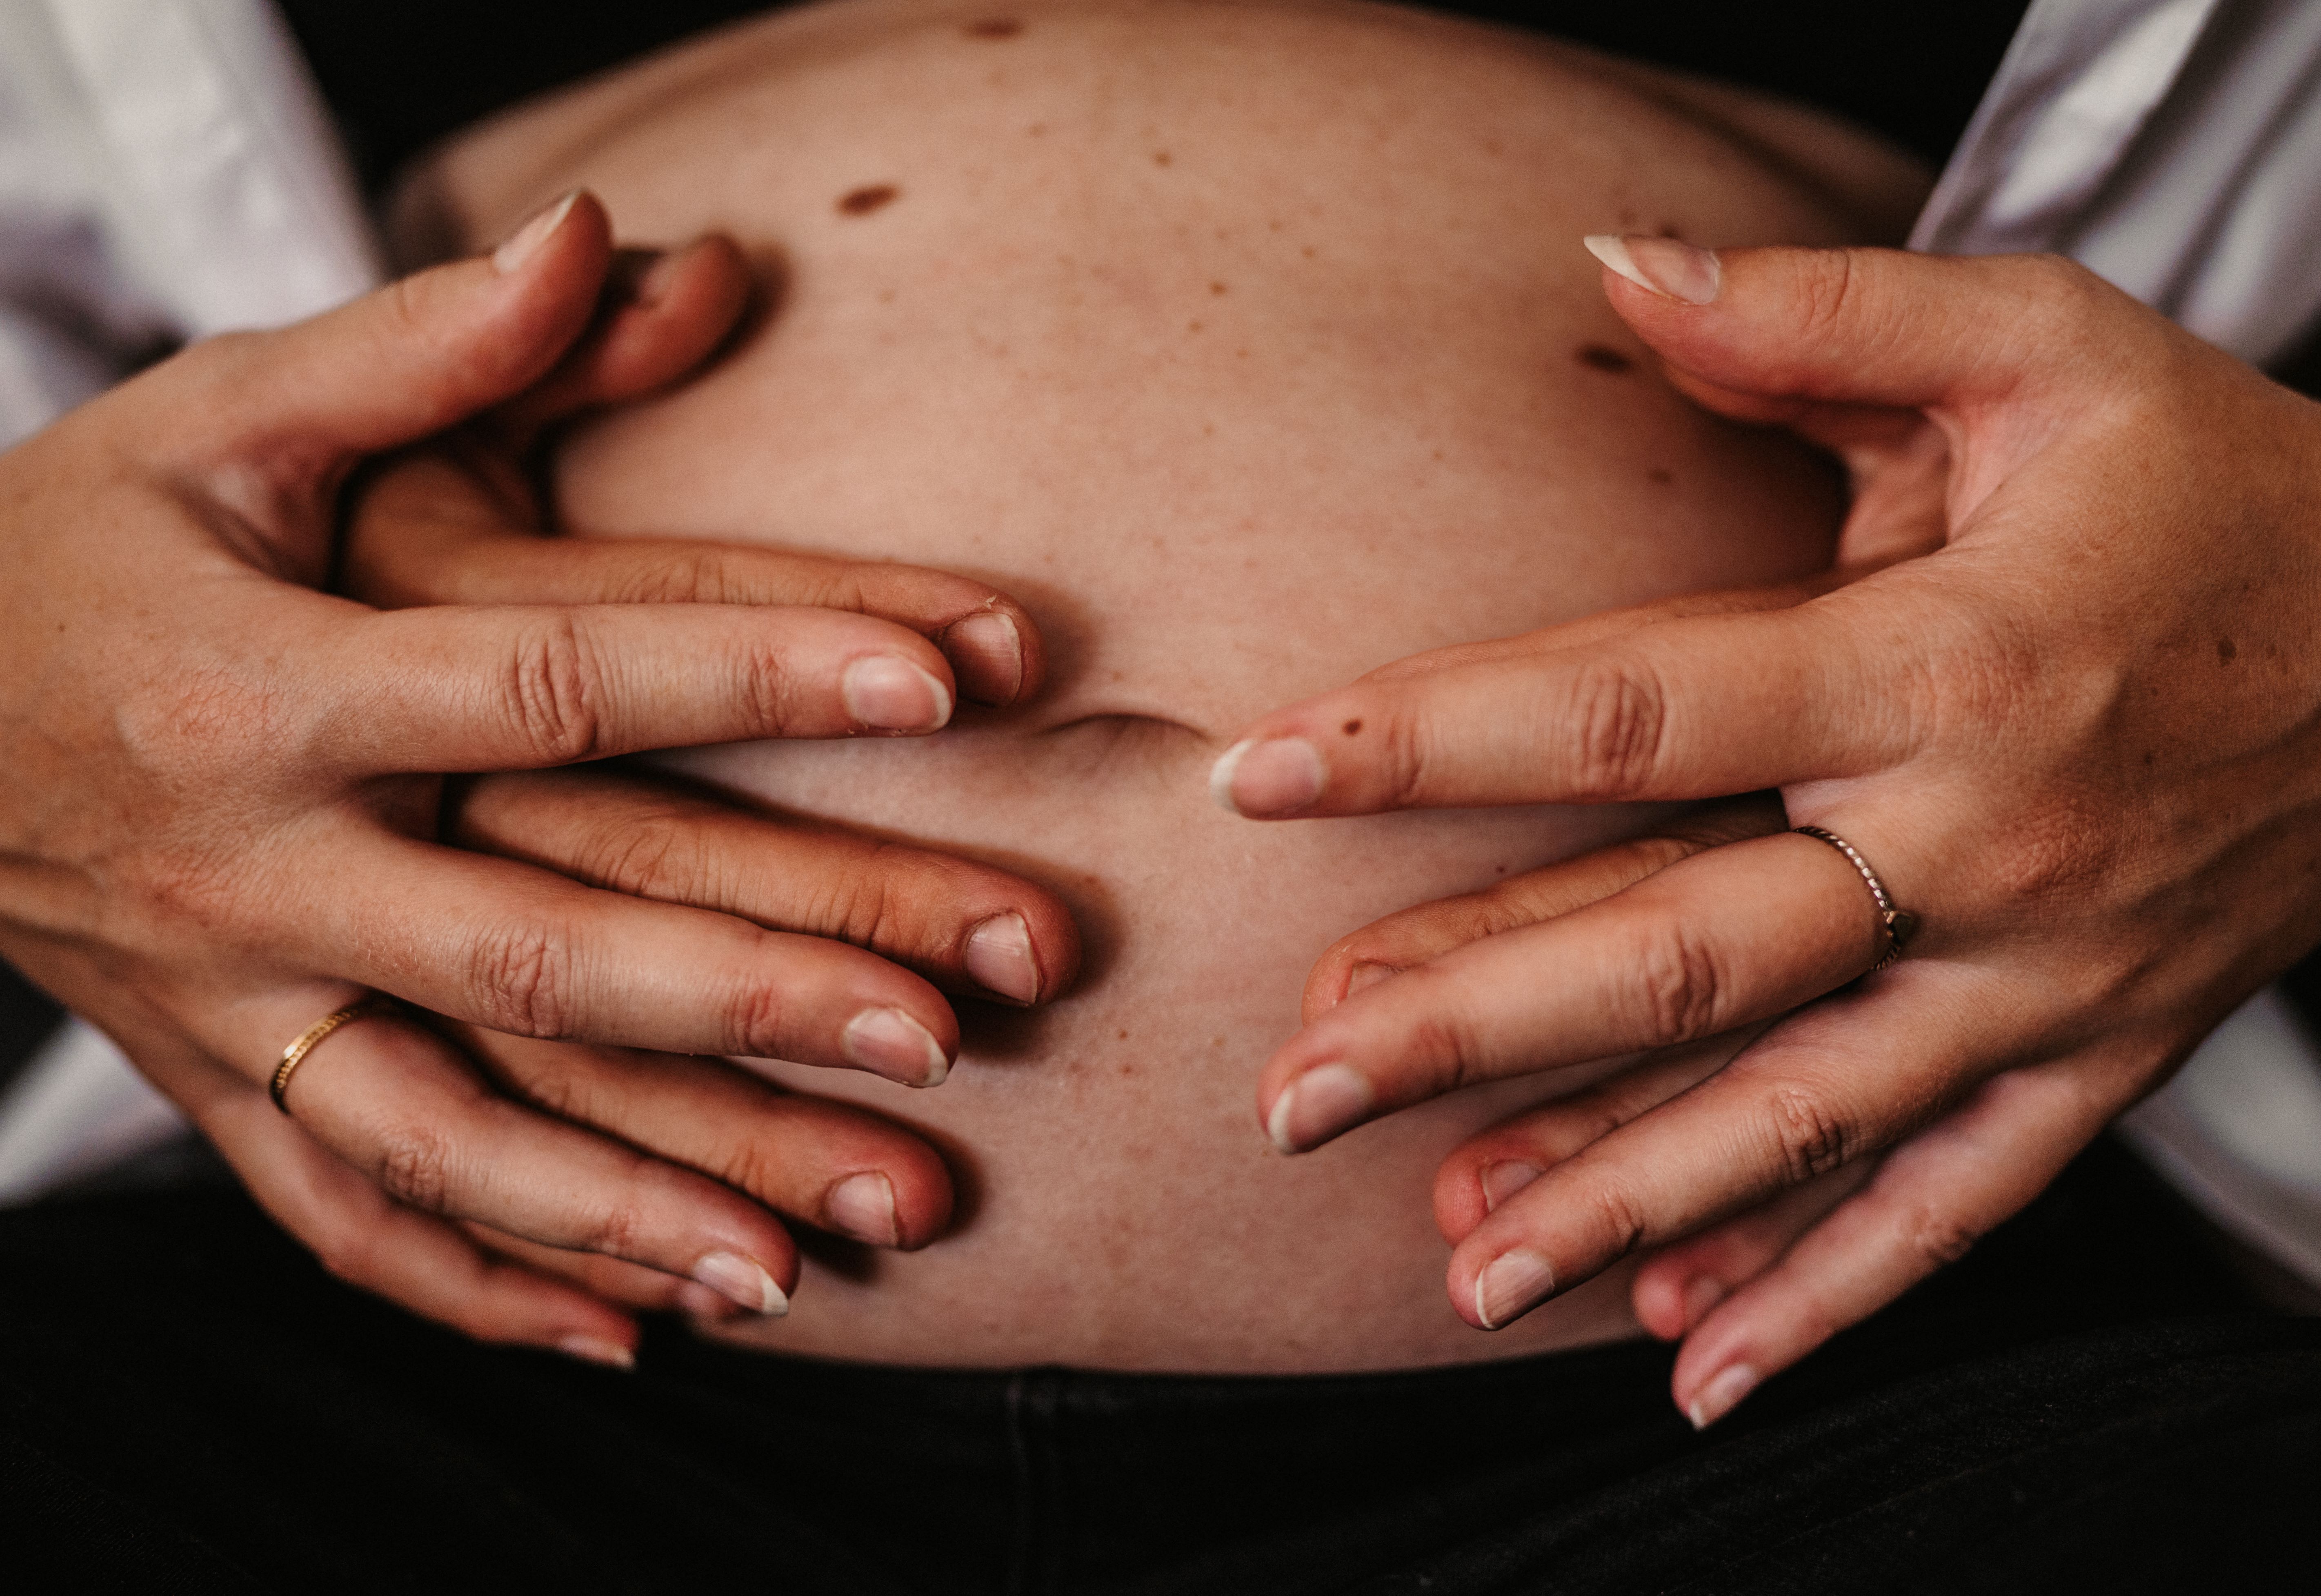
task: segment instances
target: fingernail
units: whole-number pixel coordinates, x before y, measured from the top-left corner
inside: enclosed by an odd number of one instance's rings
[[[1285,814],[1308,806],[1321,794],[1326,773],[1318,750],[1302,738],[1262,740],[1246,739],[1228,749],[1213,768],[1209,784],[1213,799],[1227,811],[1251,817]]]
[[[971,678],[989,701],[1001,704],[1013,703],[1024,678],[1021,633],[1010,616],[989,610],[973,615],[953,625],[943,634],[942,642],[963,681]]]
[[[867,1009],[854,1017],[841,1034],[841,1053],[847,1062],[908,1085],[930,1088],[940,1084],[947,1075],[950,1062],[932,1034],[909,1015],[893,1008]]]
[[[952,710],[951,694],[942,681],[910,661],[888,656],[876,656],[857,660],[846,667],[842,678],[842,698],[849,716],[870,729],[903,732],[931,732],[947,724]]]
[[[1717,297],[1721,288],[1721,267],[1716,253],[1676,240],[1651,236],[1606,234],[1584,237],[1583,245],[1604,265],[1634,284],[1667,297],[1695,306],[1709,304]]]
[[[1021,917],[1013,913],[997,916],[981,923],[969,937],[964,954],[964,964],[969,975],[986,990],[1022,1004],[1032,1004],[1039,994],[1039,975],[1026,924]]]
[[[1728,1293],[1725,1284],[1713,1275],[1699,1275],[1687,1283],[1680,1295],[1680,1309],[1686,1331],[1690,1332]]]
[[[1397,972],[1394,967],[1377,962],[1364,962],[1354,965],[1349,974],[1344,994],[1347,999]]]
[[[1497,1208],[1536,1180],[1542,1172],[1538,1167],[1518,1161],[1502,1161],[1490,1163],[1483,1170],[1480,1182],[1488,1211],[1495,1211]]]
[[[1334,1063],[1318,1067],[1299,1077],[1277,1098],[1268,1118],[1268,1133],[1277,1150],[1292,1154],[1311,1147],[1352,1126],[1369,1113],[1375,1097],[1368,1080],[1349,1066]]]
[[[852,1238],[876,1245],[891,1246],[899,1240],[899,1228],[893,1187],[886,1174],[877,1172],[863,1172],[840,1181],[830,1192],[825,1202],[825,1215],[832,1228]]]
[[[578,197],[579,190],[574,189],[532,216],[495,251],[491,263],[501,274],[512,274],[521,269],[559,229]]]
[[[558,1349],[574,1358],[599,1365],[627,1371],[634,1369],[635,1360],[630,1349],[619,1344],[584,1335],[571,1335],[557,1342]]]
[[[788,1300],[769,1273],[754,1261],[738,1254],[720,1252],[705,1255],[695,1264],[691,1278],[747,1310],[771,1318],[787,1314]]]
[[[1555,1284],[1552,1266],[1547,1258],[1530,1249],[1517,1248],[1499,1255],[1478,1274],[1474,1290],[1474,1309],[1484,1329],[1497,1329],[1551,1294]]]
[[[1748,1394],[1759,1382],[1758,1373],[1747,1364],[1736,1363],[1719,1373],[1702,1387],[1687,1409],[1687,1415],[1696,1430],[1702,1430],[1725,1416]]]

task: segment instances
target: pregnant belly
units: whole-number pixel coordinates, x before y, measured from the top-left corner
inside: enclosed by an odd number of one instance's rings
[[[765,267],[767,315],[705,379],[569,440],[555,483],[572,530],[751,539],[967,570],[1015,593],[1038,616],[1057,662],[1055,690],[1021,715],[971,715],[934,740],[696,750],[673,762],[760,802],[979,856],[1055,886],[1079,913],[1092,951],[1082,988],[1036,1016],[967,1008],[960,1064],[934,1092],[776,1064],[786,1082],[867,1103],[921,1129],[951,1158],[964,1195],[957,1234],[910,1257],[817,1252],[788,1318],[751,1332],[769,1347],[889,1363],[1252,1371],[1384,1368],[1486,1358],[1633,1333],[1618,1278],[1582,1288],[1495,1338],[1468,1330],[1445,1301],[1429,1183],[1443,1153],[1491,1119],[1578,1082],[1568,1075],[1468,1092],[1285,1160],[1254,1123],[1255,1072],[1296,1026],[1305,971],[1335,936],[1402,905],[1476,888],[1637,827],[1634,811],[1519,809],[1257,826],[1210,807],[1202,777],[1239,723],[1417,649],[1517,632],[1671,591],[1779,579],[1826,563],[1839,504],[1827,471],[1776,439],[1715,424],[1682,404],[1604,306],[1581,233],[1663,227],[1710,242],[1835,240],[1851,225],[1828,199],[1671,87],[1535,41],[1377,7],[1043,4],[818,6],[731,31],[478,130],[421,173],[404,205],[463,243],[490,238],[541,196],[585,182],[640,240],[731,229]]]

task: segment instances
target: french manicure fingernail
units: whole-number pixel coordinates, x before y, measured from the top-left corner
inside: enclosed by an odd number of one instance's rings
[[[1630,282],[1661,296],[1696,306],[1712,303],[1721,291],[1721,265],[1715,252],[1676,240],[1649,235],[1587,235],[1582,243],[1600,262]]]
[[[1359,992],[1377,984],[1398,971],[1393,967],[1374,962],[1363,962],[1354,965],[1349,973],[1344,996],[1350,998]]]
[[[1321,794],[1326,774],[1320,754],[1313,744],[1299,737],[1265,740],[1245,739],[1228,749],[1214,765],[1209,783],[1213,799],[1230,812],[1252,817],[1287,814],[1310,805]]]
[[[1704,1429],[1730,1412],[1759,1382],[1758,1372],[1743,1363],[1728,1366],[1704,1384],[1687,1409],[1687,1416],[1696,1430]]]
[[[1012,913],[997,916],[982,922],[970,935],[962,959],[968,974],[987,990],[1028,1006],[1039,996],[1039,974],[1027,926],[1022,917]]]
[[[903,732],[930,732],[942,727],[951,716],[952,702],[950,691],[941,680],[912,661],[889,656],[874,656],[853,661],[843,671],[841,683],[842,702],[851,717],[870,729]]]
[[[1542,1254],[1526,1248],[1515,1248],[1497,1257],[1479,1273],[1474,1287],[1474,1310],[1484,1329],[1497,1329],[1549,1295],[1554,1288],[1552,1263]]]
[[[1333,1063],[1318,1067],[1297,1078],[1277,1098],[1267,1119],[1268,1135],[1279,1152],[1296,1154],[1352,1127],[1368,1114],[1375,1099],[1369,1080],[1347,1065]]]
[[[866,1009],[848,1023],[841,1035],[841,1055],[849,1062],[909,1085],[931,1087],[942,1084],[951,1063],[933,1035],[908,1014],[894,1008]]]
[[[691,1278],[749,1311],[769,1317],[780,1317],[788,1311],[788,1300],[769,1272],[753,1260],[737,1254],[720,1252],[708,1254],[696,1261]]]
[[[557,232],[578,197],[579,189],[569,191],[526,221],[496,250],[492,257],[493,267],[501,274],[512,274],[521,269]]]
[[[824,1205],[826,1217],[832,1228],[854,1239],[877,1245],[891,1246],[899,1240],[899,1227],[892,1183],[884,1173],[873,1171],[854,1174],[837,1183],[829,1193]]]
[[[1726,1285],[1713,1275],[1698,1275],[1687,1283],[1680,1295],[1680,1308],[1686,1330],[1689,1332],[1728,1294]]]
[[[1543,1172],[1535,1166],[1520,1161],[1499,1161],[1487,1165],[1482,1172],[1480,1182],[1488,1211],[1492,1211],[1537,1179]]]
[[[975,666],[975,679],[995,703],[1012,703],[1022,686],[1024,670],[1021,634],[1013,619],[1004,613],[987,611],[972,615],[952,625],[942,634],[947,652],[953,656],[955,670],[966,663]]]
[[[625,1371],[634,1369],[634,1354],[625,1346],[616,1343],[577,1333],[560,1339],[557,1344],[559,1350],[570,1356],[588,1363]]]

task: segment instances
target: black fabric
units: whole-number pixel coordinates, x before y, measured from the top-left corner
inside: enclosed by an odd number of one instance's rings
[[[0,1091],[4,1091],[42,1043],[64,1017],[60,1007],[5,962],[0,962]]]
[[[2257,1575],[2298,1553],[2321,1447],[2321,1326],[2253,1313],[2203,1250],[2195,1221],[2125,1155],[2105,1145],[1964,1263],[1749,1400],[1728,1422],[1697,1438],[1668,1404],[1669,1350],[1643,1343],[1461,1370],[1290,1380],[1126,1376],[1052,1370],[951,1373],[837,1365],[728,1352],[659,1327],[632,1376],[465,1343],[331,1282],[236,1195],[67,1203],[0,1218],[0,1555],[14,1589],[290,1591],[770,1590],[799,1594],[1410,1592],[2143,1591],[2268,1588]]]
[[[1595,0],[1455,0],[1432,8],[1538,28],[1572,40],[1820,105],[1881,132],[1936,165],[1948,154],[1992,75],[2029,0],[1950,0],[1939,6],[1880,7],[1851,0],[1659,0],[1646,5]],[[340,123],[366,183],[376,187],[422,148],[480,116],[719,23],[773,9],[759,0],[278,0]],[[1006,14],[1007,0],[991,0],[994,15]]]

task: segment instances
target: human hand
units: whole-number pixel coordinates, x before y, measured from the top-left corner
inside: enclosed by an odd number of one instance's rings
[[[596,1247],[679,1281],[690,1275],[756,1309],[777,1305],[795,1278],[795,1249],[770,1214],[703,1167],[813,1221],[906,1245],[929,1238],[948,1211],[948,1177],[923,1144],[869,1115],[726,1098],[727,1128],[764,1131],[748,1148],[670,1132],[676,1161],[658,1161],[493,1095],[451,1037],[396,1018],[348,1026],[289,1094],[300,1122],[253,1120],[276,1049],[302,1026],[372,986],[488,1030],[854,1065],[921,1083],[941,1078],[957,1028],[933,986],[866,950],[589,889],[546,871],[438,846],[439,771],[530,768],[633,748],[760,736],[933,730],[958,685],[1006,698],[1037,686],[1037,634],[1006,599],[978,587],[973,606],[1015,636],[1013,661],[945,622],[960,669],[917,631],[866,615],[714,605],[371,611],[307,589],[327,566],[339,485],[354,463],[519,396],[618,375],[623,318],[578,350],[612,256],[603,212],[585,198],[558,209],[494,259],[439,269],[300,328],[196,345],[0,458],[0,520],[14,561],[0,710],[11,756],[0,776],[0,948],[109,1032],[240,1159],[264,1199],[346,1272],[394,1290],[462,1239],[432,1213],[556,1247]],[[1016,984],[1043,994],[1069,978],[1075,949],[1060,905],[997,872],[857,847],[855,885],[925,911],[893,918],[924,944],[946,911],[981,910],[950,936],[961,967],[976,925],[1000,924]],[[496,1301],[432,1310],[500,1337],[609,1344],[625,1317],[538,1279]],[[323,1148],[407,1207],[393,1247],[346,1229],[362,1198]],[[681,1121],[665,1104],[710,1090],[689,1077],[679,1090],[591,1089],[629,1120]],[[854,1173],[885,1179],[895,1209],[883,1238],[837,1195]],[[505,1084],[522,1047],[468,1035]],[[528,1092],[565,1105],[578,1088],[551,1080]],[[783,1161],[762,1179],[732,1164],[740,1156]],[[628,1059],[658,1089],[674,1066]],[[470,1250],[468,1277],[505,1286]],[[428,1224],[430,1243],[381,1260]],[[970,584],[931,579],[944,603]],[[315,1227],[335,1203],[336,1240]]]
[[[1454,1306],[1473,1325],[1496,1327],[1636,1249],[1674,1246],[1639,1273],[1634,1299],[1649,1327],[1687,1336],[1673,1390],[1698,1423],[1714,1420],[1765,1376],[1885,1303],[2031,1199],[2107,1122],[2160,1082],[2221,1016],[2321,937],[2321,631],[2312,621],[2321,586],[2321,412],[2071,265],[2052,259],[1937,260],[1882,251],[1734,251],[1717,258],[1665,240],[1627,240],[1606,292],[1688,394],[1728,416],[1781,424],[1844,453],[1862,482],[1827,591],[1689,601],[1411,661],[1261,720],[1220,764],[1220,794],[1252,816],[1339,816],[1403,807],[1688,798],[1778,789],[1789,822],[1824,826],[1852,842],[1923,926],[1900,963],[1861,980],[1886,942],[1861,875],[1823,842],[1782,832],[1638,862],[1552,866],[1597,873],[1608,896],[1582,891],[1363,988],[1320,1013],[1265,1066],[1258,1106],[1277,1140],[1297,1150],[1456,1086],[1763,1027],[1728,1064],[1666,1062],[1491,1129],[1451,1155],[1436,1188]],[[1339,952],[1338,967],[1387,962],[1385,948]]]

